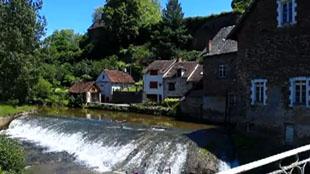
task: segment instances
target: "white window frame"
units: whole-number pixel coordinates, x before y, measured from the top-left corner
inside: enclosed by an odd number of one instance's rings
[[[225,64],[221,64],[218,66],[219,78],[226,78],[227,76],[227,66]]]
[[[259,94],[263,96],[262,101],[262,103],[261,104],[266,105],[267,105],[267,84],[268,80],[266,79],[255,79],[251,81],[251,105],[253,105],[260,104],[260,102],[259,103],[256,97],[256,93],[257,85],[262,84],[263,84],[263,94]],[[259,92],[261,92],[260,90]]]
[[[299,106],[303,106],[310,107],[310,77],[293,77],[295,78],[290,78],[289,82],[290,84],[289,89],[290,93],[289,100],[290,100],[289,105],[290,107]],[[306,101],[305,105],[297,105],[296,102],[296,82],[298,81],[305,81],[306,83]]]
[[[293,25],[297,23],[297,5],[296,0],[277,0],[277,15],[278,13],[277,19],[278,23],[278,27],[288,26],[289,25]],[[287,10],[288,10],[286,15],[287,21],[283,21],[284,13],[283,14],[284,9],[284,5],[287,5]],[[292,4],[292,10],[290,13],[289,10],[290,10],[289,5],[290,1]],[[290,14],[291,12],[292,17],[291,21],[289,21]]]

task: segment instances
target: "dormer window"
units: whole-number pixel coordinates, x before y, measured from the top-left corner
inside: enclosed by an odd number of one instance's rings
[[[179,77],[183,77],[185,73],[185,70],[183,69],[178,69],[177,72],[177,76]]]
[[[280,27],[285,26],[292,25],[296,23],[296,14],[297,14],[296,10],[297,4],[296,5],[296,0],[277,0],[278,8],[278,26]]]

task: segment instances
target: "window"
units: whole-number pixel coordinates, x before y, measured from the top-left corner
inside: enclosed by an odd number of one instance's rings
[[[266,105],[267,103],[267,80],[265,79],[254,79],[256,80],[252,80],[251,89],[251,104],[253,105],[257,104],[261,104]]]
[[[158,82],[156,82],[152,81],[151,83],[150,81],[149,87],[152,89],[157,89],[158,87]]]
[[[298,77],[290,79],[290,105],[291,107],[296,106],[305,106],[309,107],[310,105],[310,77]]]
[[[175,91],[175,83],[169,83],[168,86],[168,90],[171,91]]]
[[[183,77],[185,73],[185,70],[183,69],[178,69],[177,72],[177,77]]]
[[[226,78],[227,74],[226,70],[227,72],[226,68],[227,70],[227,66],[223,64],[221,64],[220,66],[219,64],[218,74],[219,72],[219,77],[222,78]]]
[[[158,75],[158,70],[150,70],[150,75],[155,76],[153,75]]]
[[[294,136],[295,132],[294,125],[292,124],[286,124],[285,127],[285,144],[292,144],[294,141]]]
[[[284,26],[291,25],[296,23],[296,0],[277,0],[278,8],[278,26]]]

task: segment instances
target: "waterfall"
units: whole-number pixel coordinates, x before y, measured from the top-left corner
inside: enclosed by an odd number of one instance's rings
[[[178,174],[183,173],[187,159],[189,142],[185,137],[178,135],[174,132],[160,129],[149,128],[135,125],[114,123],[110,121],[99,121],[61,118],[53,117],[32,117],[28,116],[14,120],[9,127],[4,133],[12,138],[22,141],[30,142],[46,148],[46,152],[66,152],[75,157],[77,163],[82,163],[88,167],[98,172],[108,172],[117,171],[130,173],[135,172],[149,174],[164,173]]]

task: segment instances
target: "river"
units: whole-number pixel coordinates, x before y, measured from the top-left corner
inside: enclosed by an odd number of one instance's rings
[[[27,172],[36,174],[69,173],[83,174],[86,173],[120,173],[159,174],[204,173],[213,173],[228,168],[227,164],[222,157],[230,153],[231,147],[227,144],[228,138],[218,127],[209,125],[183,122],[170,118],[139,114],[111,112],[107,111],[74,109],[60,109],[42,108],[38,114],[26,116],[17,119],[12,122],[7,130],[1,132],[12,138],[17,140],[24,146],[27,156]],[[219,144],[225,144],[221,153],[218,146],[214,147],[215,142]]]

